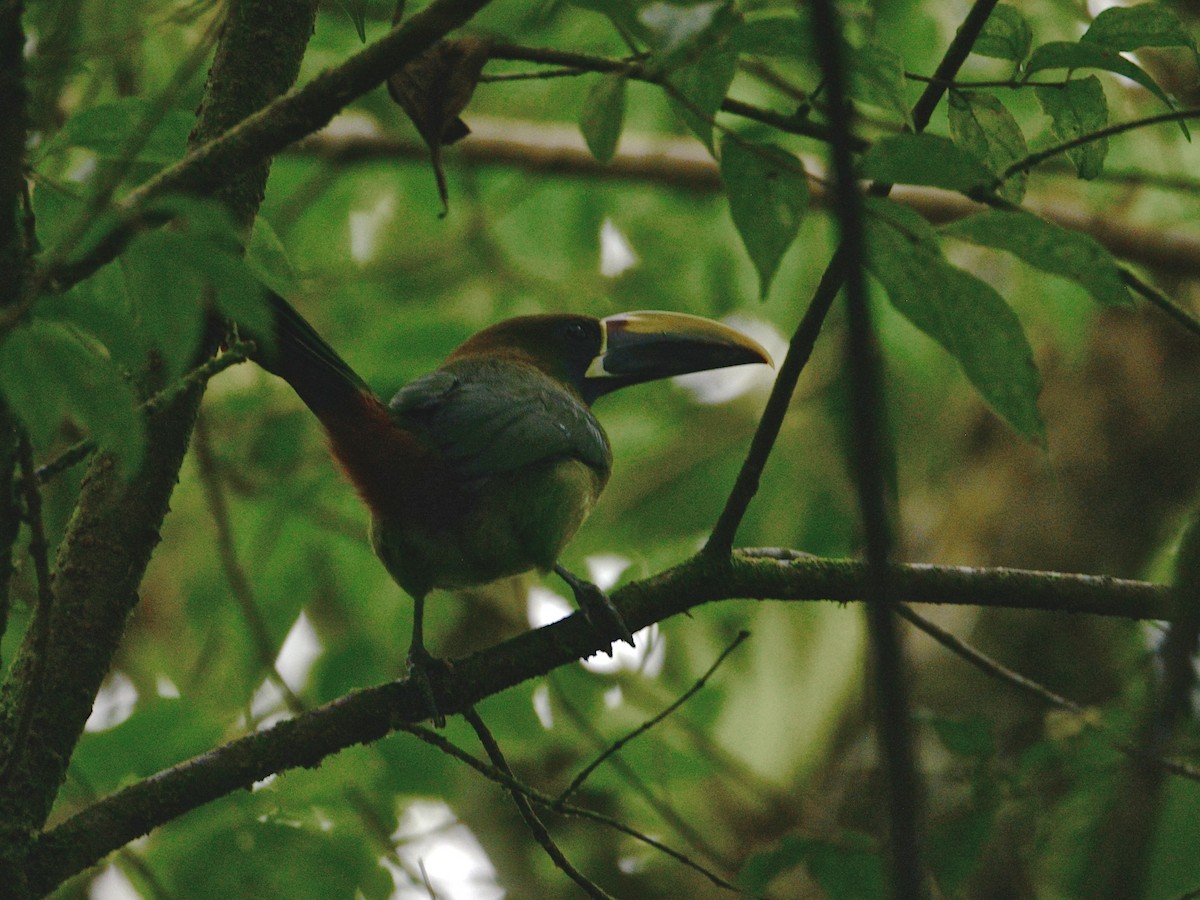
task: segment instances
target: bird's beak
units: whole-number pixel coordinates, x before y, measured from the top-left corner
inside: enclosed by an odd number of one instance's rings
[[[684,374],[745,364],[762,363],[772,365],[772,360],[760,344],[735,329],[702,317],[675,312],[640,311],[617,314],[601,320],[601,348],[586,372],[585,382],[592,399],[623,386]]]

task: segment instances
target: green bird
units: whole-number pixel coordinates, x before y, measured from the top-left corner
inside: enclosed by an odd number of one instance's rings
[[[384,567],[415,603],[409,665],[438,720],[426,672],[433,659],[424,646],[422,623],[425,598],[433,589],[471,588],[532,570],[556,571],[567,581],[592,625],[633,643],[621,617],[598,589],[566,572],[556,560],[594,507],[611,474],[612,456],[608,438],[589,407],[598,398],[617,389],[665,377],[749,363],[771,363],[763,348],[742,333],[711,320],[681,313],[641,311],[600,318],[571,314],[533,315],[510,319],[484,329],[459,346],[438,369],[407,384],[386,405],[291,305],[272,294],[275,336],[255,357],[262,367],[286,380],[323,425],[333,455],[371,511],[370,543]]]

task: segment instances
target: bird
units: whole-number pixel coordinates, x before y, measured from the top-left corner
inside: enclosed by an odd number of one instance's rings
[[[592,510],[609,479],[613,462],[609,439],[590,408],[597,399],[620,388],[678,375],[750,363],[772,363],[759,343],[729,326],[693,314],[639,310],[598,318],[583,314],[559,313],[519,316],[489,326],[463,342],[433,371],[410,382],[385,403],[283,296],[267,291],[273,334],[256,341],[255,362],[287,382],[324,428],[331,454],[370,511],[370,544],[390,576],[414,601],[413,624],[407,662],[436,724],[444,721],[432,699],[428,671],[438,660],[424,647],[423,608],[431,590],[472,588],[533,570],[558,573],[568,584],[592,626],[633,644],[633,636],[604,593],[558,564],[560,554]]]

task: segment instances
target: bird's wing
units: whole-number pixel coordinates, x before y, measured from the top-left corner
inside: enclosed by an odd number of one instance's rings
[[[390,408],[397,422],[435,445],[447,460],[468,478],[514,471],[545,460],[568,457],[578,459],[605,475],[611,466],[611,453],[605,434],[584,404],[549,378],[525,366],[514,372],[502,364],[459,372],[451,368],[436,371],[405,386],[391,401]]]

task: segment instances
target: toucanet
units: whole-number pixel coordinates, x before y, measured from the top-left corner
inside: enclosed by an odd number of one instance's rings
[[[605,596],[557,565],[559,555],[593,508],[611,473],[612,459],[608,438],[589,408],[596,399],[616,389],[661,378],[743,364],[771,362],[762,347],[738,331],[708,319],[680,313],[640,311],[599,318],[572,314],[535,315],[509,319],[480,331],[457,348],[438,369],[409,383],[385,404],[286,300],[271,294],[275,339],[263,341],[256,361],[288,383],[324,426],[332,453],[369,508],[371,545],[389,573],[415,604],[409,664],[429,698],[427,667],[432,660],[423,643],[423,604],[430,591],[477,586],[531,570],[556,571],[569,583],[592,624],[632,643],[632,636]]]

